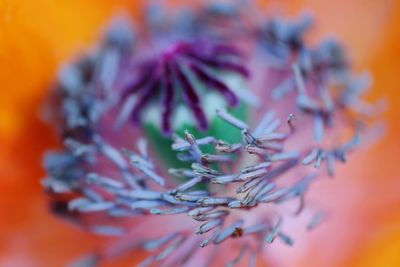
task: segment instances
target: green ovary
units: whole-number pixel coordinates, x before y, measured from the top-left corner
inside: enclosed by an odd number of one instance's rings
[[[167,168],[180,168],[189,167],[190,163],[179,161],[177,157],[177,153],[171,149],[172,141],[170,137],[166,137],[158,126],[154,124],[149,123],[144,126],[144,131],[149,140],[149,142],[152,146],[153,151],[155,151],[160,162],[164,162]],[[175,132],[178,136],[183,137],[185,131],[187,131],[195,136],[196,140],[207,136],[211,136],[229,143],[237,143],[241,141],[241,135],[239,130],[221,119],[215,115],[211,120],[209,129],[205,131],[199,131],[195,125],[187,123],[182,124]],[[248,121],[248,106],[242,102],[237,108],[228,108],[229,112],[236,117],[244,121]],[[210,146],[201,147],[203,153],[214,153],[214,149]]]

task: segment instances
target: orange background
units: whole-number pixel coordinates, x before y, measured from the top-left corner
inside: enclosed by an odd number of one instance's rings
[[[86,235],[50,215],[39,181],[45,175],[41,167],[42,154],[46,150],[57,145],[56,136],[49,126],[40,120],[40,106],[58,67],[65,60],[94,42],[102,25],[106,24],[111,15],[122,10],[127,10],[135,15],[139,1],[127,0],[0,0],[0,266],[63,266],[84,252],[90,252],[101,239]],[[339,0],[335,1],[307,0],[263,1],[272,8],[279,8],[289,15],[296,15],[306,8],[316,16],[315,40],[329,32],[337,36],[346,44],[357,70],[369,69],[375,78],[374,91],[369,97],[373,99],[383,95],[389,100],[389,109],[385,116],[389,128],[386,137],[371,149],[355,156],[351,164],[341,169],[333,192],[340,192],[340,187],[346,187],[348,182],[358,185],[352,189],[361,191],[361,198],[353,208],[346,207],[347,212],[358,218],[364,233],[358,236],[348,253],[339,252],[335,261],[325,262],[326,258],[314,254],[324,246],[328,249],[330,244],[321,244],[318,233],[311,233],[308,248],[299,256],[295,266],[400,266],[400,173],[398,165],[400,150],[400,2],[395,0]],[[337,212],[332,215],[343,216],[340,205],[336,205]],[[334,230],[340,232],[341,228],[335,226]]]

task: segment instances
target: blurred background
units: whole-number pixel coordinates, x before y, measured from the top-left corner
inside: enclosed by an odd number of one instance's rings
[[[140,4],[146,1],[124,0],[0,0],[0,266],[64,266],[84,253],[95,250],[105,240],[85,234],[51,215],[45,195],[40,185],[40,179],[45,175],[41,164],[44,151],[58,146],[56,133],[39,118],[41,108],[57,69],[64,61],[92,44],[98,37],[101,29],[116,12],[124,11],[138,17]],[[273,1],[261,1],[263,5],[280,10],[281,14],[296,16],[303,10],[309,10],[314,14],[316,22],[312,38],[316,40],[328,35],[336,36],[345,44],[354,63],[355,71],[369,70],[374,78],[374,90],[369,96],[370,100],[385,97],[390,105],[384,117],[389,129],[384,138],[373,146],[353,155],[349,164],[341,168],[335,180],[318,184],[312,191],[313,198],[321,197],[320,206],[327,207],[330,212],[330,218],[316,230],[303,236],[293,248],[284,249],[282,259],[277,261],[277,266],[400,266],[400,15],[400,0],[277,0]],[[138,253],[110,266],[132,266],[142,256]]]

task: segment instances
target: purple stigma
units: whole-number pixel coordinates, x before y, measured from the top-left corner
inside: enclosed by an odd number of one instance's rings
[[[188,42],[180,41],[171,46],[160,54],[154,57],[147,59],[140,64],[134,64],[137,71],[136,77],[133,79],[126,78],[132,82],[125,85],[122,92],[120,101],[124,102],[132,95],[137,96],[137,101],[131,111],[131,120],[135,123],[140,123],[140,117],[143,110],[149,103],[159,98],[162,112],[161,125],[163,131],[167,136],[172,133],[171,119],[174,113],[174,110],[178,103],[183,103],[189,107],[196,119],[198,126],[201,130],[207,130],[209,123],[202,106],[200,89],[198,87],[200,84],[208,90],[213,90],[223,95],[231,107],[237,106],[239,102],[238,98],[225,82],[215,74],[222,72],[229,72],[247,78],[249,77],[249,72],[243,65],[243,54],[237,49],[229,45],[221,44],[213,44],[202,42]],[[132,75],[131,71],[123,75]]]

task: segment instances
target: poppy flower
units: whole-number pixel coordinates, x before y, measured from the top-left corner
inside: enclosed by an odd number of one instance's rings
[[[214,261],[236,264],[248,256],[250,265],[254,265],[268,245],[279,239],[291,247],[295,241],[285,232],[283,213],[299,202],[294,215],[300,215],[305,208],[307,191],[322,169],[334,177],[336,163],[348,161],[349,153],[357,147],[378,107],[363,100],[363,95],[370,85],[368,75],[354,76],[341,44],[334,40],[327,40],[315,47],[306,44],[304,35],[311,26],[313,20],[306,14],[298,23],[276,19],[249,18],[248,14],[255,8],[249,3],[228,4],[212,3],[195,9],[177,10],[172,16],[161,6],[147,6],[139,33],[128,19],[117,18],[106,31],[100,44],[62,69],[54,90],[53,111],[65,147],[64,151],[48,153],[44,161],[49,177],[42,182],[46,189],[55,196],[54,205],[66,208],[55,209],[56,213],[92,233],[117,237],[117,244],[89,256],[81,262],[89,265],[110,259],[131,249],[155,251],[139,265],[207,265]],[[310,220],[306,228],[312,231],[326,215],[319,211]],[[137,136],[138,128],[144,128],[143,135],[159,159],[152,159],[145,140]],[[230,260],[217,255],[223,249],[231,256],[236,246],[239,254]],[[176,225],[160,233],[154,229],[157,223]],[[181,169],[163,161],[176,157]],[[224,109],[228,106],[239,115],[240,119]],[[240,132],[240,140],[231,139],[234,131]],[[156,145],[162,138],[170,148]],[[183,213],[201,224],[184,220]],[[129,144],[137,138],[137,151]],[[264,112],[263,117],[243,115]],[[148,230],[137,231],[144,222]],[[127,119],[136,124],[136,129],[127,123]],[[263,99],[255,97],[252,93],[259,93]],[[114,122],[121,128],[112,130]],[[352,136],[345,135],[346,131],[353,131]],[[204,237],[202,242],[193,233]],[[223,133],[214,128],[225,128]],[[238,108],[240,103],[247,111]],[[204,248],[195,252],[197,246]]]
[[[198,126],[201,126],[200,122],[206,120],[204,119],[200,120],[198,116],[197,125],[195,120],[186,120],[193,123],[189,129],[189,132],[185,132],[181,129],[179,124],[170,124],[170,126],[164,122],[170,118],[172,122],[177,114],[165,107],[168,102],[162,101],[163,96],[158,96],[160,93],[155,93],[152,97],[153,101],[155,99],[163,104],[160,113],[161,115],[163,110],[165,116],[161,116],[152,121],[153,126],[152,130],[156,129],[156,131],[151,131],[148,129],[143,129],[143,133],[135,133],[137,128],[133,128],[129,121],[124,124],[120,135],[113,133],[111,129],[107,129],[104,125],[111,125],[115,122],[118,115],[122,114],[118,107],[112,106],[110,110],[108,110],[109,107],[107,101],[102,102],[97,100],[105,100],[104,96],[107,95],[107,86],[104,86],[108,83],[103,80],[100,86],[95,80],[96,88],[101,88],[102,92],[100,95],[78,96],[78,101],[74,103],[76,95],[68,95],[69,91],[66,95],[61,95],[61,102],[64,105],[57,105],[57,103],[53,102],[56,106],[56,109],[62,107],[63,112],[56,113],[56,117],[61,114],[61,118],[56,118],[55,120],[61,133],[66,142],[67,150],[62,153],[53,154],[48,158],[47,165],[49,168],[49,173],[52,178],[57,178],[54,183],[54,179],[46,180],[45,185],[49,187],[57,193],[65,193],[65,190],[77,192],[77,194],[85,196],[85,198],[71,201],[69,205],[70,210],[65,209],[65,199],[58,200],[54,202],[54,198],[52,204],[53,210],[56,214],[61,215],[80,226],[84,225],[84,228],[94,233],[103,234],[119,235],[125,233],[126,229],[133,229],[140,232],[134,237],[146,243],[140,243],[142,248],[144,244],[144,249],[156,248],[163,245],[170,244],[167,248],[168,253],[162,250],[160,254],[153,254],[154,256],[150,256],[149,261],[156,260],[162,260],[173,250],[181,248],[187,250],[191,248],[187,243],[195,241],[190,234],[182,228],[182,232],[174,232],[174,226],[182,226],[189,227],[193,226],[193,222],[180,222],[179,217],[173,216],[169,217],[170,215],[161,218],[159,214],[170,213],[188,212],[193,216],[199,219],[197,215],[206,216],[205,220],[209,222],[203,224],[203,228],[198,228],[199,233],[206,229],[213,226],[218,227],[222,226],[221,219],[226,220],[226,223],[232,222],[231,227],[228,227],[221,231],[214,231],[213,235],[208,240],[218,244],[222,242],[221,246],[225,245],[228,248],[221,248],[225,251],[228,251],[226,255],[232,255],[232,264],[240,260],[244,256],[249,256],[251,262],[254,258],[254,255],[262,256],[268,261],[266,262],[275,263],[283,262],[286,261],[277,255],[286,250],[287,254],[287,248],[279,246],[279,243],[275,242],[271,245],[270,252],[262,253],[254,253],[254,245],[249,241],[250,243],[242,242],[248,238],[248,233],[253,233],[252,237],[258,237],[261,235],[253,234],[262,232],[265,234],[264,238],[267,242],[272,242],[276,238],[280,239],[286,243],[290,245],[292,241],[280,228],[282,220],[274,216],[268,216],[267,221],[263,223],[257,224],[252,227],[251,226],[247,226],[248,220],[245,220],[248,216],[253,217],[256,221],[260,218],[258,214],[252,207],[252,201],[249,202],[244,199],[239,200],[233,197],[236,193],[232,191],[232,186],[228,186],[232,183],[243,182],[242,186],[246,187],[247,183],[244,178],[247,174],[256,171],[261,171],[265,172],[260,176],[271,175],[266,172],[281,174],[278,170],[276,172],[275,160],[280,160],[289,162],[298,156],[298,154],[294,153],[283,152],[281,144],[283,143],[287,144],[286,139],[291,140],[302,139],[307,136],[311,136],[310,142],[318,144],[316,149],[306,142],[302,145],[308,146],[309,153],[299,153],[302,155],[301,159],[304,164],[308,164],[310,163],[318,165],[321,163],[327,164],[327,170],[329,174],[333,174],[332,162],[335,160],[341,161],[345,160],[345,155],[357,142],[358,138],[357,138],[360,128],[356,127],[356,134],[354,139],[348,139],[350,143],[344,143],[333,148],[328,148],[320,141],[329,136],[330,132],[327,129],[336,119],[333,113],[332,108],[329,104],[330,102],[326,100],[326,96],[310,94],[310,95],[305,94],[300,88],[304,85],[307,91],[312,90],[319,91],[315,88],[309,87],[308,80],[308,76],[318,75],[322,69],[322,76],[326,80],[326,71],[319,67],[317,69],[303,68],[303,66],[299,60],[297,64],[289,64],[290,67],[278,75],[273,75],[277,78],[279,86],[279,81],[284,82],[288,80],[293,82],[295,88],[288,91],[289,99],[284,96],[283,100],[285,104],[276,104],[278,116],[284,114],[288,116],[283,116],[286,123],[286,128],[277,128],[281,131],[287,130],[287,132],[279,132],[271,131],[273,132],[259,130],[263,133],[259,137],[256,130],[261,128],[257,126],[255,117],[259,117],[261,124],[266,121],[270,123],[275,121],[270,113],[266,112],[266,115],[263,120],[261,116],[255,116],[253,120],[246,116],[239,118],[231,114],[230,112],[234,111],[235,105],[229,106],[229,102],[228,100],[226,108],[230,108],[228,113],[225,109],[221,109],[216,113],[214,115],[209,112],[210,116],[206,119],[209,121],[221,121],[217,125],[222,122],[229,123],[224,126],[231,124],[233,128],[227,128],[225,134],[228,136],[234,135],[235,128],[239,129],[235,131],[240,133],[232,140],[223,140],[224,135],[219,134],[213,127],[215,127],[214,123],[203,124],[198,130],[198,132],[194,132]],[[300,179],[297,183],[292,184],[288,183],[282,186],[288,186],[287,188],[277,189],[272,188],[277,185],[267,184],[258,187],[263,191],[262,197],[265,197],[273,202],[279,202],[286,199],[288,200],[292,197],[299,197],[300,200],[303,193],[308,186],[310,182],[314,180],[314,176],[308,176],[306,175],[304,179]],[[156,144],[154,140],[164,138],[168,140],[171,132],[178,130],[178,136],[180,133],[181,138],[175,138],[169,144],[170,146],[173,141],[174,148],[178,153],[165,152],[165,150],[157,150],[157,147],[152,147],[152,151],[151,156],[146,153],[143,142],[139,142],[138,145],[137,152],[131,151],[137,149],[128,142],[132,137],[135,138],[139,135],[145,135],[147,138],[151,146]],[[363,194],[365,191],[360,192],[359,196],[346,199],[347,198],[339,199],[335,196],[329,197],[329,192],[335,192],[331,185],[329,189],[319,188],[318,193],[314,193],[316,196],[323,192],[327,192],[327,197],[324,199],[329,199],[329,202],[332,203],[332,207],[337,206],[340,211],[341,209],[342,214],[346,214],[345,211],[354,212],[359,207],[359,203],[369,197]],[[350,86],[345,88],[343,85],[339,94],[335,96],[335,107],[346,108],[357,106],[352,112],[356,112],[365,111],[365,109],[360,108],[356,104],[361,104],[358,101],[354,102],[354,96],[358,96],[358,91],[350,90]],[[389,192],[387,197],[373,203],[372,206],[381,207],[385,203],[396,203],[396,198],[390,198],[390,192],[394,192],[390,190],[390,182],[387,182],[388,186],[385,186],[385,182],[376,187],[376,183],[370,183],[371,187],[365,181],[356,179],[355,181],[349,183],[349,188],[362,187],[362,190],[375,189],[379,189],[385,192]],[[145,222],[143,226],[129,222],[122,222],[122,225],[109,220],[109,214],[106,216],[98,211],[106,211],[113,214],[115,216],[121,215],[125,216],[131,214],[126,214],[127,210],[124,208],[127,203],[132,206],[132,212],[136,215],[140,215],[141,220]],[[373,224],[362,223],[356,219],[352,220],[349,220],[350,225],[361,225],[359,235],[357,232],[349,234],[348,231],[350,241],[346,239],[341,239],[339,235],[337,238],[338,242],[343,241],[347,244],[348,248],[343,248],[343,251],[351,251],[350,246],[356,247],[356,240],[361,240],[360,235],[363,233],[361,229],[380,229],[378,228],[374,228]],[[287,47],[278,45],[276,51],[286,51],[290,54],[300,54],[302,58],[306,57],[313,58],[314,53],[306,53],[306,55],[300,53],[306,49],[301,46],[302,40],[297,37],[295,38],[288,38],[289,41]],[[198,162],[189,168],[187,164],[184,164],[186,170],[178,170],[172,171],[175,175],[182,176],[184,180],[182,182],[182,178],[173,178],[163,171],[167,167],[172,163],[167,160],[163,160],[163,157],[174,157],[178,155],[179,162]],[[228,161],[232,161],[232,158],[226,156],[236,157],[239,155],[243,160],[244,156],[242,155],[249,152],[257,155],[256,157],[261,165],[248,165],[239,166],[238,162],[233,165],[228,173],[225,165]],[[184,185],[189,186],[184,181],[190,181],[195,184],[196,180],[187,179],[191,177],[192,173],[196,173],[202,177],[207,177],[206,181],[201,180],[202,186],[194,191],[189,190],[187,193],[186,190],[172,192],[168,189],[175,188],[171,185],[175,184],[179,187]],[[135,187],[136,186],[142,187],[149,183],[154,183],[159,184],[151,186],[161,186],[166,189],[158,190],[158,194],[162,191],[162,200],[159,195],[155,198],[157,191],[147,192],[141,192],[136,190],[136,192],[128,192],[128,195],[124,195],[123,189],[126,189],[127,185]],[[172,75],[176,75],[177,82],[185,85],[185,77],[192,77],[186,73],[180,73],[180,70],[173,66],[173,69],[168,66],[161,72],[167,75],[163,80],[165,81],[168,89],[168,77],[172,77],[170,71],[171,69],[174,71]],[[85,258],[90,261],[97,261],[100,254],[102,258],[108,258],[103,256],[111,255],[117,251],[112,249],[114,247],[106,245],[100,253],[93,253],[94,257]],[[277,87],[269,84],[262,89],[256,89],[254,93],[259,93],[260,96],[268,101],[270,100],[269,95],[269,89],[274,89]],[[308,228],[313,229],[320,220],[324,219],[324,213],[316,213],[310,222]],[[100,58],[104,60],[106,53],[104,51],[117,44],[111,41],[109,45],[100,46],[99,50],[93,50],[95,51],[99,51]],[[224,152],[228,155],[213,154],[209,151],[204,152],[201,147],[208,145],[212,145],[217,152]],[[125,57],[119,57],[122,59],[120,67],[124,72],[121,77],[115,76],[117,81],[121,81],[125,82],[123,75],[127,75],[125,71],[130,68],[124,66],[124,62]],[[333,66],[340,66],[339,71],[332,71],[328,69],[328,76],[330,79],[332,75],[336,75],[341,73],[341,68],[347,69],[347,64],[334,64]],[[105,113],[109,112],[102,123],[105,123],[98,128],[96,115],[102,114],[102,107]],[[240,67],[241,71],[237,74],[244,77],[245,81],[247,78],[247,69],[239,66],[243,65],[236,65],[237,63],[229,63],[234,65],[236,70]],[[223,14],[223,23],[231,23],[226,20],[225,13],[226,9],[222,9],[225,12],[221,12],[221,9],[216,9],[214,7],[212,19],[215,14],[219,15]],[[222,74],[218,77],[223,79],[218,81],[223,84],[226,83],[235,78],[229,75]],[[257,101],[248,101],[245,105],[246,110],[250,110],[256,109]],[[149,226],[154,225],[152,228],[157,228],[157,222],[161,222],[164,221],[162,224],[166,226],[164,231],[153,230],[149,230]],[[165,236],[160,239],[143,241],[143,238],[147,235],[145,234]],[[214,184],[229,184],[226,187],[227,192],[219,192],[216,188]],[[301,258],[313,258],[309,255],[303,256],[307,254],[302,252],[297,258],[297,263],[293,263],[296,265],[301,265]],[[359,220],[364,216],[368,217],[375,213],[360,210],[356,214],[360,215]],[[285,218],[283,226],[285,226],[289,229],[297,229],[294,233],[301,233],[301,230],[299,230],[291,224],[288,224]],[[232,91],[232,95],[234,94],[241,101],[246,100],[237,96],[240,96],[240,91],[231,90],[233,87],[225,87],[225,89]],[[123,154],[119,155],[120,152],[112,147],[116,146],[121,147],[122,144],[127,149]],[[291,105],[286,102],[291,100],[296,110],[294,113],[289,113],[287,109]],[[263,47],[263,42],[267,41],[267,42],[271,43],[271,38],[268,39],[262,38],[256,40],[261,47]],[[98,213],[96,214],[88,216],[82,213],[89,211],[95,207]],[[125,102],[126,98],[130,96],[122,94],[123,97],[114,101],[112,98],[111,104],[116,103],[120,101]],[[306,126],[305,129],[310,131],[305,133],[299,130],[299,124],[304,122]],[[97,165],[93,165],[93,155],[100,158],[100,163]],[[216,32],[208,32],[207,34],[219,35],[225,33],[220,31],[222,29],[217,29]],[[260,83],[254,82],[250,88],[261,88]],[[390,246],[385,250],[389,254],[381,253],[386,260],[389,258],[384,255],[390,255]],[[161,201],[163,205],[167,203],[170,209],[163,209],[162,206],[157,206]],[[142,116],[141,120],[134,119],[133,121],[142,125],[145,121]],[[237,45],[246,52],[249,48],[244,44]],[[179,101],[185,101],[182,103],[191,103],[188,97],[184,97]],[[312,239],[312,237],[303,236],[301,239],[296,237],[296,248],[298,240],[305,239]],[[240,211],[236,214],[233,214],[237,212],[230,209],[243,208],[243,216]],[[212,26],[218,26],[222,22],[218,20],[217,22],[211,21]],[[311,121],[303,121],[302,119],[303,115],[306,117],[310,115]],[[154,167],[150,167],[150,158],[153,158],[152,162],[156,163],[156,170]],[[327,255],[321,255],[321,261],[324,262],[324,260],[330,257]],[[212,65],[207,66],[209,73],[212,73],[213,67]],[[95,112],[91,113],[95,116],[89,116],[91,107],[94,107]],[[194,258],[188,257],[187,259],[198,263],[201,261],[196,261],[195,255]],[[120,197],[122,202],[114,202],[116,196]],[[318,196],[314,201],[318,202],[325,197]],[[328,213],[329,217],[325,220],[328,221],[333,217],[335,213],[331,214]],[[114,177],[120,177],[128,180],[122,181],[123,187],[121,187],[121,180]],[[333,240],[332,235],[328,236],[325,235],[326,240]],[[133,165],[131,167],[129,164],[121,163],[127,161],[132,161]],[[143,194],[139,196],[135,195],[132,200],[128,199],[133,197],[129,193],[136,194]],[[82,175],[81,171],[85,171],[90,170],[90,173]],[[209,83],[207,79],[204,81],[204,76],[202,81],[203,85]],[[108,225],[98,225],[98,223],[104,223],[102,222],[112,223]],[[250,177],[254,183],[259,177]],[[228,51],[236,51],[236,48],[229,47]],[[70,105],[64,104],[66,100],[73,100],[67,103],[73,103]],[[310,219],[309,213],[304,215],[303,211],[302,213],[306,218]],[[167,65],[176,65],[176,61],[173,61]],[[386,244],[384,236],[380,244]],[[332,43],[328,44],[327,48],[334,47]],[[222,92],[217,90],[222,96],[228,96]],[[301,218],[293,218],[294,224],[297,224],[296,220]],[[235,215],[239,219],[235,221],[232,215]],[[307,70],[311,70],[312,75],[307,74]],[[346,80],[346,85],[350,85],[350,80]],[[267,47],[267,54],[270,53],[270,47]],[[320,96],[322,101],[312,101],[315,99],[319,99]],[[213,211],[206,209],[215,208],[214,206],[218,207]],[[171,89],[177,89],[178,87],[169,86]],[[360,262],[364,262],[361,255],[357,257],[361,258]],[[324,63],[317,66],[329,66]],[[78,104],[78,109],[74,108],[74,104]],[[339,177],[343,174],[339,168]],[[353,203],[346,208],[346,203]],[[343,183],[337,187],[339,188],[343,188]],[[77,109],[83,112],[74,113]],[[280,55],[277,59],[285,59]],[[186,86],[190,78],[186,78]],[[299,110],[302,111],[300,115],[296,112]],[[149,195],[154,194],[152,199],[147,199],[151,197]],[[198,84],[194,90],[199,90]],[[94,102],[97,105],[87,105]],[[155,205],[153,208],[145,205]],[[313,259],[313,262],[317,262],[319,259]],[[280,252],[269,255],[274,251]],[[126,87],[121,90],[127,92]],[[85,120],[78,120],[82,116]],[[266,123],[267,128],[272,125]],[[256,202],[265,198],[257,199],[256,197]],[[199,214],[192,214],[198,211],[201,213]],[[143,175],[148,178],[139,178]],[[327,57],[321,57],[325,59],[319,62],[323,62]],[[171,219],[171,221],[167,218],[179,218],[177,219]],[[157,59],[160,55],[156,52]],[[316,58],[320,59],[317,52]],[[102,47],[106,47],[105,50],[102,51]],[[164,57],[164,51],[160,54]],[[200,65],[204,67],[204,61]],[[95,97],[96,101],[90,101]],[[79,108],[83,107],[86,109],[80,110]],[[131,112],[127,112],[124,114],[132,114]],[[110,167],[110,163],[116,166]],[[289,142],[288,147],[293,145]],[[222,36],[225,38],[229,38],[229,36]],[[232,97],[228,98],[225,100],[233,99]],[[273,166],[265,166],[269,164],[272,165],[273,162]],[[239,167],[246,167],[243,169],[239,169]],[[267,188],[271,187],[272,192]],[[163,30],[164,25],[162,25],[161,30]],[[325,49],[325,46],[321,48],[321,50]],[[55,96],[56,100],[60,96]],[[171,177],[167,179],[162,179],[166,177]],[[198,205],[198,207],[193,206],[193,204]],[[189,65],[192,70],[196,70],[193,68]],[[250,166],[254,169],[249,170]],[[134,65],[133,72],[134,74],[135,67]],[[249,72],[253,74],[254,70]],[[243,112],[239,112],[239,114],[244,114]],[[275,130],[276,126],[271,128]],[[147,160],[142,161],[144,157]],[[323,229],[323,223],[320,227]],[[237,244],[235,245],[226,245],[228,244]],[[210,62],[211,58],[206,61]],[[121,85],[125,86],[126,82]],[[385,171],[390,174],[389,170]],[[193,57],[189,59],[193,61]],[[198,60],[195,56],[194,60]],[[120,87],[119,83],[116,87]],[[292,141],[293,143],[297,143],[296,141]],[[386,153],[394,153],[390,151]],[[313,189],[314,182],[311,187]],[[309,196],[308,192],[305,196]],[[260,203],[256,203],[257,207]],[[289,205],[289,209],[293,206]],[[131,234],[135,234],[133,230]],[[236,259],[234,255],[238,255]],[[80,55],[78,58],[83,58]],[[226,63],[221,65],[226,66]],[[360,80],[365,81],[365,78]],[[82,168],[82,163],[85,167]],[[244,179],[239,178],[243,174],[242,178]],[[385,221],[382,218],[382,223]],[[195,116],[199,115],[197,112]],[[69,120],[79,118],[76,120]],[[340,130],[338,128],[333,130]],[[113,143],[111,145],[107,142]],[[63,163],[61,166],[59,162]],[[311,192],[311,199],[313,193]],[[159,202],[157,203],[152,203],[150,202]],[[154,219],[156,221],[151,223]],[[86,50],[87,51],[94,51],[92,50]],[[267,72],[268,75],[272,74]],[[158,89],[161,93],[162,90]],[[230,25],[233,27],[236,25]],[[257,32],[258,35],[261,32]],[[359,80],[355,80],[356,83]],[[296,90],[300,90],[297,93]],[[129,108],[125,108],[126,111]],[[88,121],[87,118],[91,118]],[[174,164],[177,162],[171,162]],[[72,169],[71,166],[75,166]],[[315,183],[317,187],[318,183]],[[309,204],[309,201],[305,202]],[[184,243],[186,244],[180,247]],[[90,107],[89,110],[86,108]],[[233,253],[236,251],[237,254]],[[291,58],[287,60],[292,60]],[[276,93],[278,95],[282,94]],[[65,163],[68,165],[63,165]],[[278,185],[279,187],[283,185]],[[273,222],[277,219],[275,223]],[[295,253],[291,255],[296,255]],[[341,264],[337,262],[336,264]],[[344,121],[339,120],[340,122]],[[82,56],[86,57],[86,55]],[[132,91],[130,91],[131,95]],[[170,110],[170,112],[166,111]],[[217,135],[215,135],[216,131]],[[318,231],[317,227],[316,231]],[[357,261],[356,257],[355,261]],[[335,263],[333,263],[335,267]]]

